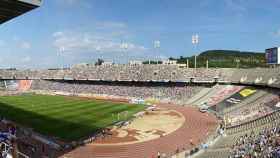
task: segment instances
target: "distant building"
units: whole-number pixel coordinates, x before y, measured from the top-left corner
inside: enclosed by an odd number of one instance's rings
[[[142,65],[143,64],[142,61],[132,60],[134,61],[129,61],[129,65]]]
[[[177,61],[175,60],[165,60],[161,62],[163,63],[161,64],[166,65],[177,65]]]
[[[181,64],[177,63],[177,60],[166,60],[162,61],[162,64],[165,65],[175,65],[179,67],[184,67],[188,66],[185,64]]]
[[[184,68],[182,67],[187,67],[187,64],[175,64],[178,66]]]
[[[275,48],[270,48],[265,50],[266,60],[267,64],[274,65],[279,65],[280,63],[280,47],[273,47]]]
[[[107,61],[105,61],[101,64],[104,66],[109,66],[113,65],[113,62],[109,61],[111,62]]]

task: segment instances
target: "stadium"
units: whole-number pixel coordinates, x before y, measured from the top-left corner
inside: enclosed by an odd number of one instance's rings
[[[175,64],[108,64],[104,65],[97,65],[75,66],[65,69],[24,70],[10,69],[0,69],[0,105],[1,153],[8,157],[38,158],[42,157],[83,158],[183,158],[189,157],[206,158],[245,157],[279,157],[279,144],[280,72],[280,68],[252,68],[248,69],[236,68],[188,68]],[[5,12],[8,17],[0,16],[0,21],[4,22],[39,6],[39,2],[33,4],[29,2],[0,0],[4,7],[12,5],[22,9],[16,15]],[[4,15],[2,11],[0,4],[0,15]]]

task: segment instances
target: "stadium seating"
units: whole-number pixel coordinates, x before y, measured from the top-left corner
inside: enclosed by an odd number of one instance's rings
[[[260,98],[265,96],[266,94],[267,96],[267,92],[262,90],[257,90],[257,92],[243,101],[228,108],[222,109],[224,110],[220,112],[224,114],[227,113],[228,113],[237,109],[253,102],[256,100],[258,100]]]
[[[259,136],[257,135],[256,134],[269,129],[269,130],[274,129],[279,127],[280,119],[280,112],[276,110],[276,112],[253,121],[245,124],[234,127],[231,128],[226,130],[226,135],[222,136],[211,146],[199,155],[198,154],[197,158],[220,157],[225,157],[234,156],[233,152],[232,151],[232,147],[235,146],[238,141],[245,136],[251,135],[253,131],[256,139],[259,139]]]
[[[227,119],[229,119],[232,121],[229,123],[227,123],[227,126],[232,126],[245,123],[246,122],[254,120],[260,117],[262,117],[271,113],[274,112],[275,109],[273,107],[279,100],[279,98],[276,91],[274,94],[272,93],[267,94],[262,97],[259,98],[254,101],[253,102],[240,107],[230,112],[225,113]]]
[[[197,156],[196,158],[226,158],[230,156],[230,149],[226,148],[221,148],[223,149],[208,149],[204,151],[202,155]]]
[[[35,90],[59,91],[75,94],[83,93],[88,94],[115,96],[130,98],[155,99],[167,102],[175,102],[179,104],[183,104],[185,100],[191,98],[195,94],[199,92],[203,87],[197,86],[187,86],[183,85],[175,86],[163,86],[165,85],[160,86],[150,85],[152,86],[144,85],[128,85],[113,83],[100,83],[76,82],[72,83],[68,82],[61,82],[41,80],[35,80],[32,84],[32,89]]]
[[[0,69],[0,77],[4,79],[27,79],[25,78],[34,79],[53,79],[82,80],[86,80],[125,81],[159,81],[188,82],[192,81],[198,83],[212,83],[216,81],[230,83],[258,84],[263,85],[268,85],[274,87],[279,87],[280,78],[279,73],[279,68],[275,68],[271,69],[267,68],[241,69],[232,69],[226,68],[222,69],[208,68],[210,69],[200,68],[195,69],[191,68],[181,68],[176,65],[104,65],[98,66],[91,65],[87,66],[79,67],[74,67],[70,69],[66,69],[62,70],[61,69],[41,70],[10,70]]]

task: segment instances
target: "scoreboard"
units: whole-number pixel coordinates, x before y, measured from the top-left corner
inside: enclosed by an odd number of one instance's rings
[[[267,64],[280,64],[280,47],[276,47],[272,48],[266,49],[265,53],[266,57],[266,60]]]

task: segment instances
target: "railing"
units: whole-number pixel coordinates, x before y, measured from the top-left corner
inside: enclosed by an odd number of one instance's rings
[[[0,142],[0,146],[4,145],[4,151],[1,152],[3,152],[10,153],[12,155],[10,152],[12,152],[10,150],[11,148],[9,144],[8,146],[8,144],[4,142]],[[23,153],[18,151],[16,151],[16,153],[18,157],[19,158],[30,158],[30,157]]]

